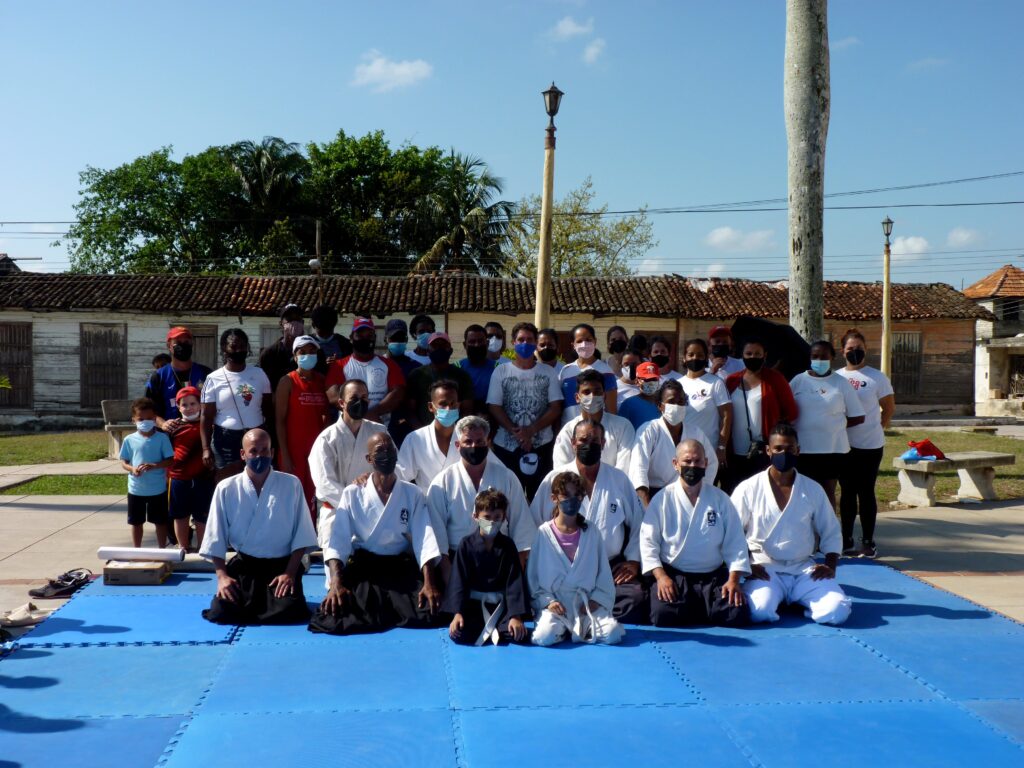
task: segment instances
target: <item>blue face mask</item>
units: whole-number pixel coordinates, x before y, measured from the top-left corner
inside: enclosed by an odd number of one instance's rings
[[[536,344],[530,343],[518,343],[514,345],[515,354],[520,358],[528,359],[533,357],[536,350]]]
[[[428,339],[433,334],[429,332],[420,333],[417,337],[417,342],[418,348],[424,349],[428,349]]]
[[[459,420],[459,409],[438,408],[435,414],[436,420],[444,427],[451,427]]]
[[[271,456],[260,456],[246,459],[246,467],[254,474],[261,475],[270,469],[272,460]]]
[[[311,370],[316,366],[317,360],[317,354],[304,354],[297,357],[297,366],[303,370]]]
[[[406,342],[390,342],[388,345],[389,354],[394,357],[401,356],[405,354],[407,347]]]
[[[810,365],[812,371],[821,376],[823,376],[829,373],[831,369],[831,361],[827,360],[811,360]]]

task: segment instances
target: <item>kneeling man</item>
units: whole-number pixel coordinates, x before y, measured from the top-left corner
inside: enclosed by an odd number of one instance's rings
[[[217,572],[217,592],[209,609],[203,611],[204,618],[219,624],[284,624],[305,622],[309,616],[301,583],[302,555],[317,544],[301,482],[296,476],[272,470],[271,436],[262,429],[252,429],[243,436],[241,456],[246,466],[242,473],[222,480],[215,489],[200,555],[212,561]],[[235,556],[225,565],[228,548],[236,552]]]
[[[708,462],[702,442],[688,439],[680,442],[673,463],[680,476],[679,480],[664,488],[654,496],[644,515],[640,542],[643,571],[657,580],[650,590],[650,619],[655,626],[684,626],[698,624],[741,626],[750,622],[740,579],[750,571],[746,542],[740,517],[728,495],[704,479]]]
[[[784,601],[803,605],[807,616],[818,623],[840,625],[849,617],[852,604],[835,579],[842,542],[841,529],[824,489],[816,482],[798,473],[795,469],[799,450],[796,428],[781,422],[771,431],[767,450],[772,466],[740,483],[731,497],[741,516],[752,562],[751,575],[743,586],[749,600],[752,620],[756,622],[778,621],[778,606]],[[825,564],[818,564],[811,558],[818,549],[825,554]]]

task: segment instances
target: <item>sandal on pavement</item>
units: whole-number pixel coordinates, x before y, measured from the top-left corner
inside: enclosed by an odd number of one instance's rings
[[[0,613],[0,627],[21,627],[32,626],[41,622],[51,614],[51,611],[38,609],[33,603],[29,602],[12,610]]]

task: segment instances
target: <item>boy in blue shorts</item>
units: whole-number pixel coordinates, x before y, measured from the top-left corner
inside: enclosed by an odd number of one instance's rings
[[[126,436],[123,440],[120,455],[122,466],[128,473],[128,522],[132,529],[132,545],[137,548],[142,546],[143,526],[147,521],[155,525],[158,545],[161,549],[167,544],[168,506],[167,471],[173,460],[174,452],[169,439],[165,433],[156,431],[154,402],[148,398],[138,398],[131,405],[132,419],[136,424],[137,432]]]

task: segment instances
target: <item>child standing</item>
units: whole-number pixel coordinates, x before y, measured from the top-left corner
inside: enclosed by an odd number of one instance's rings
[[[552,518],[539,527],[530,555],[527,568],[536,620],[532,642],[543,647],[562,641],[568,633],[574,642],[615,644],[621,641],[625,630],[610,614],[615,600],[615,587],[600,531],[589,527],[579,513],[584,487],[579,476],[571,472],[561,472],[554,477],[551,487],[551,499],[556,503]]]
[[[196,551],[201,547],[213,493],[212,475],[204,463],[199,421],[201,412],[200,392],[195,386],[185,386],[176,395],[177,406],[184,424],[171,437],[174,455],[170,470],[170,497],[169,518],[174,527],[174,532],[180,545],[187,549],[190,538],[189,525],[190,518],[195,522],[196,534]]]
[[[500,531],[507,518],[508,501],[503,493],[489,488],[476,496],[473,516],[478,529],[463,538],[456,552],[442,610],[455,615],[448,630],[451,637],[456,643],[481,646],[489,641],[497,645],[503,642],[525,642],[528,636],[521,617],[527,613],[527,597],[517,546],[513,540]]]
[[[122,466],[128,473],[128,522],[132,529],[133,547],[141,547],[144,522],[155,524],[158,546],[163,548],[167,541],[168,501],[166,468],[171,465],[174,454],[170,441],[166,434],[156,431],[154,402],[147,397],[134,400],[131,407],[132,419],[136,424],[137,432],[126,436],[123,440],[120,455]]]

